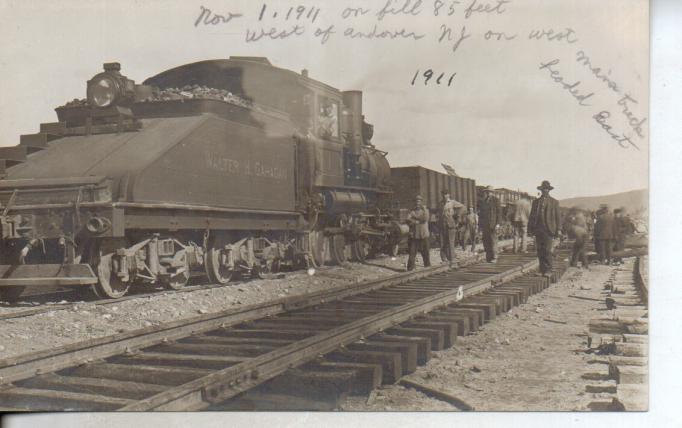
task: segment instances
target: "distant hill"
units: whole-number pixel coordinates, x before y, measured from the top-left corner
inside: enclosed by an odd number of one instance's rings
[[[588,197],[578,197],[560,200],[560,205],[567,208],[574,207],[585,209],[594,210],[598,209],[601,204],[608,204],[611,209],[621,207],[625,207],[631,214],[648,212],[648,189],[640,189],[631,191],[609,195]]]

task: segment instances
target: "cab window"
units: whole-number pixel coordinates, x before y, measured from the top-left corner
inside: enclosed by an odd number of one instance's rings
[[[338,120],[339,106],[338,102],[326,96],[318,96],[317,121],[317,137],[324,139],[339,139],[339,124]]]

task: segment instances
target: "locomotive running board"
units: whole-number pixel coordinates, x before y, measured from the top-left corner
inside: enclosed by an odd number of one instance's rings
[[[62,286],[89,285],[97,282],[97,278],[89,265],[85,264],[26,264],[22,265],[0,265],[0,287],[9,286]]]

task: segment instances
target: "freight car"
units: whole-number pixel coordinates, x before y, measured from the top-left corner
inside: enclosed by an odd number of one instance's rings
[[[307,75],[272,66],[266,58],[232,57],[188,64],[162,72],[138,84],[123,75],[119,63],[109,63],[86,84],[87,99],[73,101],[56,108],[58,122],[41,124],[39,134],[22,135],[18,146],[0,148],[0,292],[5,300],[16,299],[27,285],[44,285],[80,288],[88,285],[100,298],[122,297],[133,283],[160,283],[175,290],[183,287],[194,271],[205,272],[211,282],[225,284],[235,275],[261,275],[287,264],[321,265],[327,259],[342,263],[348,255],[363,261],[371,252],[393,247],[404,234],[404,227],[377,208],[377,199],[390,193],[391,172],[384,152],[371,145],[373,128],[362,115],[362,92],[342,92]]]
[[[413,209],[414,203],[414,198],[417,194],[421,195],[427,208],[435,214],[439,206],[442,190],[447,189],[450,193],[451,197],[469,208],[476,208],[477,204],[475,180],[467,178],[452,176],[419,166],[410,166],[408,167],[392,167],[390,171],[393,188],[401,190],[392,195],[393,203],[403,208]]]
[[[466,209],[477,207],[476,186],[475,180],[441,173],[436,171],[419,166],[411,166],[407,167],[391,167],[391,177],[392,187],[397,190],[390,196],[392,208],[410,209],[414,208],[415,198],[418,194],[422,196],[424,203],[431,213],[430,220],[430,228],[433,236],[432,243],[438,242],[439,229],[438,224],[439,207],[442,190],[447,189],[450,193],[451,198],[463,204]]]

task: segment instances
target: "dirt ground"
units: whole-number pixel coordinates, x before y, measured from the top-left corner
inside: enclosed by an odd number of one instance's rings
[[[300,295],[341,285],[383,278],[405,270],[407,255],[400,255],[396,258],[385,257],[374,260],[367,264],[349,263],[345,266],[326,266],[319,269],[311,276],[304,271],[290,272],[283,279],[255,280],[224,287],[180,293],[160,292],[150,297],[141,297],[105,305],[96,305],[90,302],[78,302],[75,308],[52,311],[21,318],[0,320],[0,359],[86,340],[196,316],[200,314],[218,312],[242,305],[251,305],[289,296]],[[17,306],[0,306],[0,315],[33,307],[30,302]],[[440,263],[439,250],[431,250],[432,264]],[[470,257],[472,253],[460,253],[459,258]],[[417,267],[422,266],[421,257],[417,257]],[[61,301],[56,303],[71,304],[74,302]]]
[[[455,396],[479,411],[573,411],[588,410],[586,405],[600,396],[585,392],[585,385],[595,382],[580,378],[594,366],[587,363],[595,357],[578,350],[587,348],[588,320],[606,315],[601,302],[567,297],[573,295],[603,300],[603,286],[614,267],[591,265],[589,272],[571,267],[559,282],[540,293],[530,297],[527,302],[498,317],[475,333],[458,339],[458,343],[452,348],[434,353],[432,359],[406,378]],[[376,397],[352,397],[342,404],[342,409],[354,411],[402,411],[421,410],[426,411],[457,410],[449,404],[429,397],[408,388],[392,385],[376,391]]]

